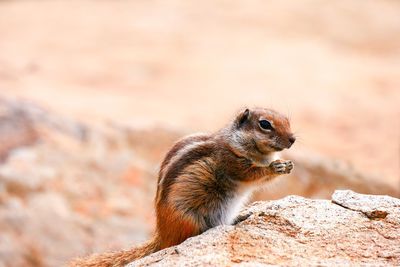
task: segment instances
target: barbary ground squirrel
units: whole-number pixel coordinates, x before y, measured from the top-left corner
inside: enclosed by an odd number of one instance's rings
[[[75,260],[70,266],[96,266],[101,267],[122,266],[134,260],[165,248],[179,244],[188,238],[199,234],[218,225],[232,223],[243,205],[253,191],[272,179],[282,174],[290,173],[294,164],[288,160],[274,159],[275,152],[288,148],[295,142],[295,138],[291,131],[289,121],[286,117],[271,109],[256,108],[251,110],[246,109],[238,114],[234,120],[224,128],[212,134],[199,134],[187,136],[176,143],[167,154],[160,168],[155,203],[157,221],[155,233],[150,241],[142,245],[129,250],[93,255],[87,258]]]

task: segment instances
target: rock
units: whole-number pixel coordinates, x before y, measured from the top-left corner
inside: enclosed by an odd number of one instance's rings
[[[363,195],[355,194],[349,190],[344,190],[335,192],[332,197],[332,202],[341,206],[345,208],[360,212],[367,216],[368,218],[373,219],[386,219],[396,224],[400,224],[400,200],[389,196],[373,195]]]
[[[315,266],[340,265],[363,266],[367,265],[376,266],[398,266],[400,262],[400,199],[384,196],[363,195],[347,190],[334,192],[331,200],[312,200],[297,196],[290,196],[275,201],[257,202],[245,209],[241,214],[242,220],[233,226],[220,226],[209,230],[201,235],[189,239],[177,246],[166,249],[131,263],[128,267],[145,266],[266,266],[274,265],[295,266]]]

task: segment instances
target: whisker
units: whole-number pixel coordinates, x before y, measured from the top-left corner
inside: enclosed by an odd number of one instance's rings
[[[292,118],[292,113],[290,108],[287,106],[286,109],[286,116],[288,119],[290,123]]]

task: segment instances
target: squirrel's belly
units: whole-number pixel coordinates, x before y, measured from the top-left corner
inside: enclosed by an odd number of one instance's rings
[[[222,220],[221,224],[228,224],[226,225],[232,224],[235,219],[238,215],[241,210],[247,203],[254,189],[252,186],[241,186],[237,191],[233,198],[227,201],[224,211],[223,222]]]
[[[251,194],[251,191],[249,191],[244,194],[233,199],[232,203],[228,206],[227,211],[227,216],[226,216],[224,224],[232,224],[235,219],[238,215],[241,210],[247,202]]]

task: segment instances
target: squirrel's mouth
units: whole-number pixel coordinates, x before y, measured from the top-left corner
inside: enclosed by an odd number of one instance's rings
[[[255,140],[252,140],[255,148],[259,153],[263,154],[267,154],[273,152],[277,152],[281,151],[286,148],[285,147],[277,146],[278,145],[274,145],[268,144],[264,149],[264,146],[262,146],[260,147]]]
[[[271,146],[273,145],[270,146],[273,150],[278,151],[282,151],[284,148],[277,146]]]
[[[280,151],[284,150],[286,147],[287,149],[287,147],[276,145],[269,145],[273,150],[277,152]]]

